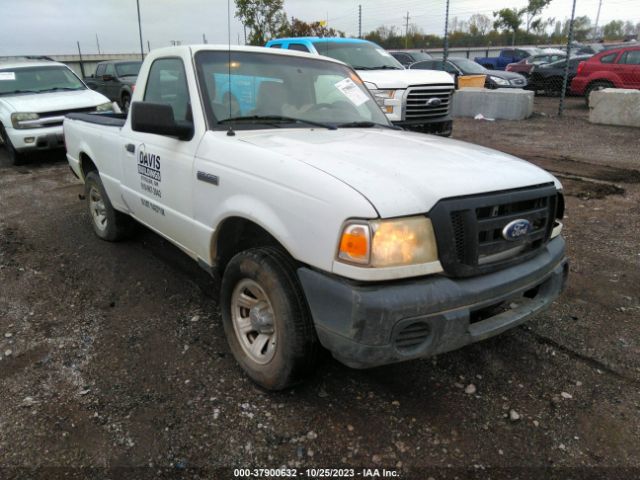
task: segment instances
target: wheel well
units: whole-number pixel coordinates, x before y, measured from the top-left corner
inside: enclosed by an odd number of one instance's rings
[[[212,244],[212,255],[215,267],[219,274],[223,273],[226,266],[233,256],[240,252],[251,248],[267,246],[272,246],[284,248],[272,235],[259,225],[249,220],[239,217],[232,217],[223,221],[216,231]]]
[[[83,178],[86,178],[87,174],[93,171],[98,171],[98,169],[94,163],[86,153],[82,152],[80,154],[80,163],[81,171]]]
[[[587,85],[587,89],[591,88],[594,84],[605,84],[609,85],[614,86],[614,83],[612,81],[605,79],[598,79],[592,81]]]

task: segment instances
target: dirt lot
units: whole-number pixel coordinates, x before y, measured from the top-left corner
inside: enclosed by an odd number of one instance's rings
[[[637,478],[640,474],[640,163],[638,130],[589,125],[581,101],[572,98],[567,117],[560,119],[539,114],[553,112],[557,100],[537,99],[535,117],[523,122],[456,121],[454,136],[519,155],[560,175],[569,196],[565,231],[572,268],[568,289],[553,308],[525,326],[488,341],[431,359],[364,371],[350,370],[328,357],[313,379],[291,391],[272,395],[253,386],[235,364],[224,339],[212,280],[181,252],[151,232],[142,229],[133,240],[119,244],[102,243],[92,232],[83,203],[77,199],[82,187],[69,172],[62,153],[37,156],[25,167],[0,167],[0,478],[62,477],[133,478],[184,475],[206,478],[232,478],[234,472],[226,467],[343,467],[394,468],[406,478],[497,478],[505,475],[514,478]]]

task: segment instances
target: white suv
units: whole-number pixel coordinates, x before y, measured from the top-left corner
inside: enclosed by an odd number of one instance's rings
[[[26,60],[0,61],[0,136],[8,152],[10,163],[19,164],[23,159],[23,153],[31,150],[63,147],[63,117],[70,112],[112,111],[112,103],[103,95],[89,89],[66,65],[48,60]]]

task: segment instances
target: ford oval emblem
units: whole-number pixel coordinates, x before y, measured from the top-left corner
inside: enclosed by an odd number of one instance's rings
[[[442,103],[441,99],[439,98],[432,98],[426,101],[426,103],[427,106],[437,107],[441,105]]]
[[[528,220],[524,219],[517,219],[507,224],[503,229],[502,234],[503,238],[509,241],[515,241],[527,235],[531,230],[532,225]]]

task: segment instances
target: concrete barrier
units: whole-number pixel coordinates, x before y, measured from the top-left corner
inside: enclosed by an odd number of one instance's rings
[[[456,91],[453,97],[452,115],[455,117],[474,117],[479,114],[491,119],[522,120],[531,116],[533,109],[534,92],[520,89],[500,89],[492,90],[481,88],[469,88]]]
[[[591,92],[589,100],[589,122],[598,124],[640,127],[640,90],[620,89],[609,88]]]

